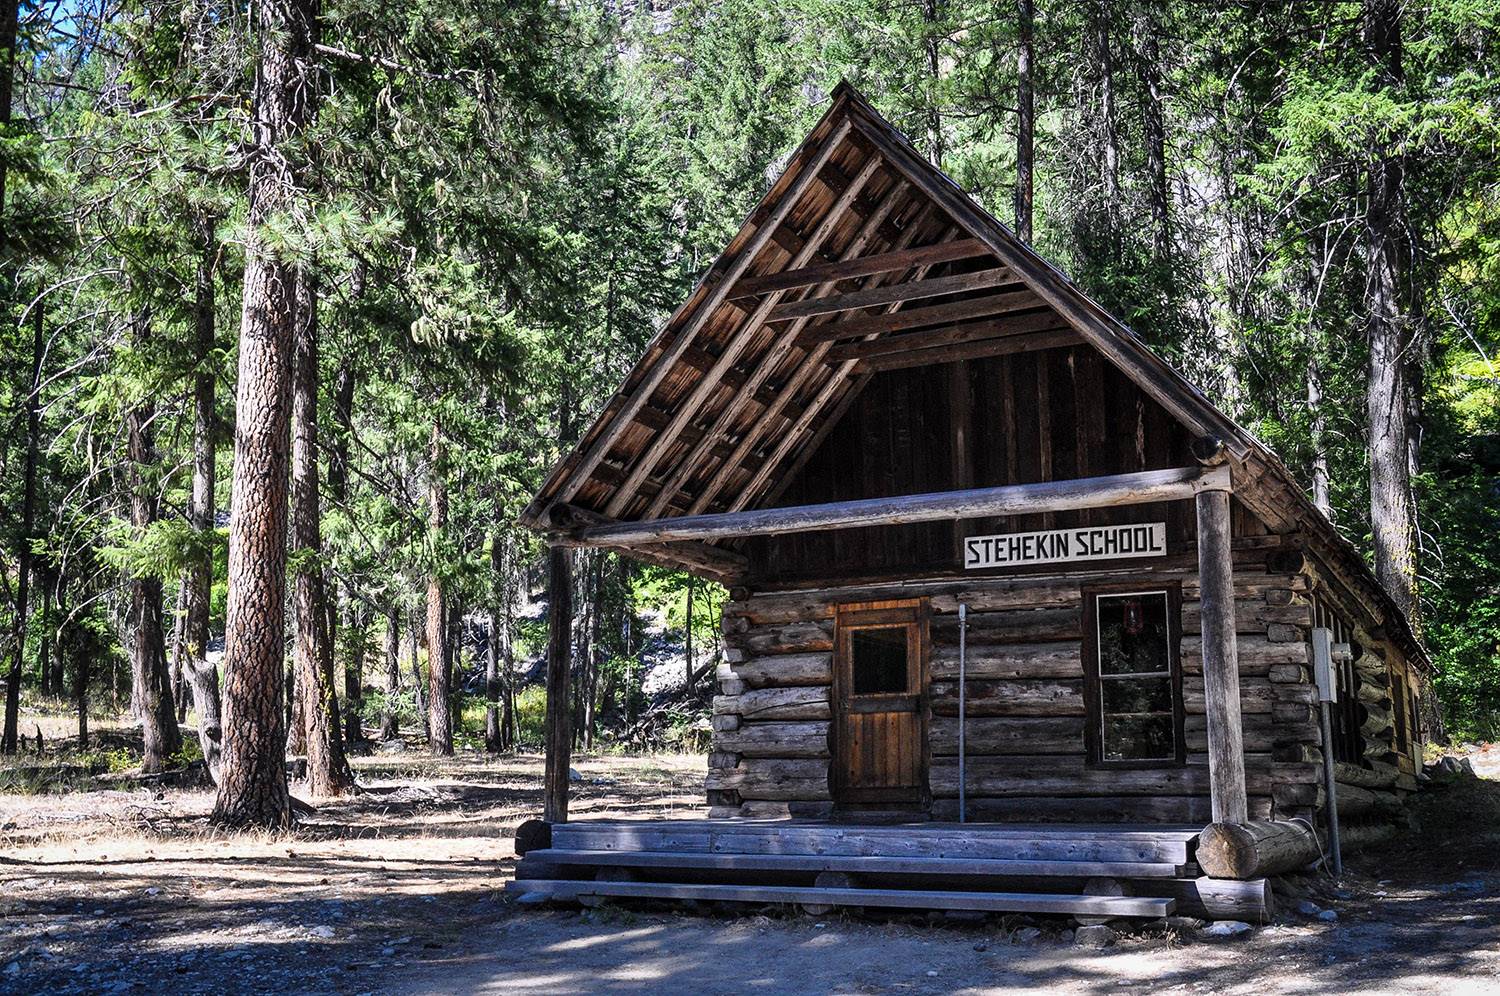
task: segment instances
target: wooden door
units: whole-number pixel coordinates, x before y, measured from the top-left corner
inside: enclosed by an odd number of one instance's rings
[[[835,733],[834,787],[836,803],[841,806],[880,805],[923,807],[927,799],[927,611],[921,599],[842,605],[836,612],[834,687]]]

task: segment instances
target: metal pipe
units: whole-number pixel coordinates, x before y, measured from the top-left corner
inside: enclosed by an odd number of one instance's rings
[[[958,763],[959,823],[966,823],[966,753],[965,746],[966,724],[966,624],[967,608],[965,603],[960,602],[958,606],[959,624],[958,715]]]

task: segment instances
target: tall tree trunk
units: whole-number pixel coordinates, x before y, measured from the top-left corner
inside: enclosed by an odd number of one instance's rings
[[[292,161],[299,136],[310,119],[317,92],[313,69],[317,0],[265,0],[253,9],[258,29],[259,58],[252,102],[248,225],[236,403],[237,418],[226,617],[223,765],[212,819],[227,826],[288,827],[292,821],[285,769],[285,732],[280,707],[282,701],[291,366],[294,349],[294,272],[265,241],[262,228],[289,209],[298,180]]]
[[[192,565],[184,572],[182,588],[182,633],[180,668],[191,693],[196,714],[200,748],[213,779],[219,779],[223,733],[217,668],[206,659],[209,639],[216,495],[215,376],[211,364],[216,341],[214,278],[218,253],[214,217],[199,217],[200,256],[195,277],[194,319],[196,336],[197,367],[194,378],[193,471],[188,509],[189,524],[199,545]]]
[[[447,603],[437,560],[441,557],[448,512],[448,498],[445,478],[445,456],[440,422],[434,419],[429,446],[430,542],[434,563],[428,586],[427,613],[429,679],[428,713],[429,745],[432,754],[452,755],[454,751],[450,707],[451,661],[449,657]]]
[[[1142,103],[1142,123],[1146,157],[1147,191],[1152,223],[1153,248],[1158,259],[1164,258],[1170,247],[1169,206],[1170,199],[1165,157],[1164,99],[1157,25],[1150,6],[1142,4],[1135,9],[1135,30],[1139,57],[1138,62],[1145,98]]]
[[[326,586],[321,561],[321,548],[317,407],[319,368],[318,279],[309,266],[296,270],[296,319],[293,391],[291,544],[299,559],[293,585],[296,632],[294,658],[302,704],[309,793],[318,797],[339,796],[351,789],[354,781],[344,753],[333,673],[333,649],[329,640]]]
[[[393,605],[387,612],[387,625],[384,643],[385,673],[385,702],[379,739],[386,743],[399,737],[399,712],[397,704],[401,684],[399,669],[400,641],[400,614]]]
[[[1033,237],[1034,165],[1034,141],[1035,121],[1034,116],[1033,47],[1034,0],[1018,0],[1017,103],[1018,107],[1016,144],[1017,174],[1014,196],[1015,235],[1023,242],[1030,243]]]
[[[1415,553],[1415,516],[1411,488],[1408,414],[1410,405],[1406,372],[1412,340],[1409,316],[1404,311],[1401,293],[1404,260],[1405,212],[1402,200],[1402,165],[1397,156],[1377,148],[1369,172],[1366,244],[1368,271],[1366,298],[1370,358],[1367,379],[1367,414],[1369,426],[1371,516],[1376,574],[1383,587],[1409,619],[1416,620],[1418,607]],[[1401,0],[1365,0],[1365,28],[1379,88],[1399,88],[1403,80]]]
[[[56,587],[56,607],[58,623],[54,641],[54,653],[50,665],[52,669],[52,685],[55,694],[62,696],[68,694],[65,684],[65,671],[66,647],[61,626],[68,616],[67,575],[59,570]]]
[[[353,401],[356,383],[352,362],[346,356],[336,371],[332,395],[335,431],[329,450],[328,487],[330,502],[341,509],[347,502]],[[344,736],[346,745],[352,746],[365,740],[360,722],[362,698],[364,649],[362,644],[353,644],[345,658],[344,677]],[[363,618],[354,606],[351,592],[342,587],[338,598],[330,600],[330,643],[336,647],[337,620],[341,613],[352,637],[364,639]],[[356,297],[362,294],[364,286],[364,265],[362,261],[355,266],[351,292]]]
[[[571,551],[561,546],[552,546],[548,552],[548,621],[549,627],[545,731],[546,743],[546,760],[544,772],[544,820],[551,822],[567,821],[572,734],[569,690],[572,611]]]
[[[17,554],[17,579],[12,627],[12,659],[5,680],[4,728],[0,738],[0,753],[9,754],[18,751],[18,725],[20,690],[27,630],[32,553],[31,544],[35,527],[36,475],[39,454],[41,369],[44,352],[43,313],[39,304],[34,311],[31,374],[26,402],[26,444],[22,491],[20,545]],[[0,105],[7,123],[10,116],[10,79],[9,74],[0,86]],[[8,60],[14,58],[15,6],[12,1],[8,17],[10,35]],[[0,208],[3,208],[3,191],[0,191]]]
[[[1326,418],[1322,404],[1322,385],[1321,372],[1315,356],[1310,356],[1307,367],[1307,400],[1310,418],[1312,495],[1314,504],[1331,522],[1333,518],[1331,502],[1330,473],[1327,453]]]
[[[503,536],[498,530],[491,535],[491,565],[493,594],[489,615],[489,628],[487,644],[485,683],[486,703],[485,741],[487,753],[499,753],[505,747],[500,705],[501,689],[500,671],[502,615],[500,604],[505,598]]]
[[[420,618],[414,613],[410,623],[411,644],[410,665],[414,683],[414,696],[415,710],[421,722],[424,737],[430,739],[430,730],[427,709],[427,697],[424,691],[424,684],[420,668],[419,655],[420,643],[425,626],[425,619]]]
[[[923,18],[926,23],[924,46],[928,84],[928,93],[925,110],[928,154],[930,161],[941,169],[944,152],[940,99],[941,68],[940,37],[940,25],[942,0],[922,0]]]
[[[694,672],[693,661],[694,654],[693,637],[693,618],[695,579],[691,574],[688,579],[685,630],[686,684],[686,691],[689,699],[693,693]]]
[[[514,604],[511,593],[509,572],[504,578],[503,597],[503,642],[502,651],[504,707],[502,715],[502,724],[505,748],[517,748],[519,737],[518,716],[516,707],[515,668],[513,635],[515,631],[514,614]],[[512,555],[511,538],[506,536],[506,555],[507,571],[514,570],[515,559]]]
[[[1112,8],[1107,0],[1096,0],[1092,12],[1095,52],[1099,91],[1099,124],[1103,158],[1103,177],[1108,207],[1112,217],[1118,218],[1121,208],[1120,183],[1120,146],[1116,116],[1110,22]]]
[[[39,572],[42,601],[39,614],[41,634],[37,665],[37,669],[42,693],[49,696],[54,693],[51,684],[50,649],[51,587],[47,571]]]
[[[165,770],[168,757],[182,747],[166,662],[162,583],[159,578],[139,572],[129,580],[129,653],[132,669],[133,700],[142,728],[144,745],[141,771],[151,774]],[[143,535],[158,519],[159,506],[156,450],[154,444],[155,403],[145,400],[135,403],[126,414],[127,456],[129,463],[129,501],[131,526],[137,536]],[[138,313],[134,320],[134,334],[138,340],[146,339],[148,318]]]

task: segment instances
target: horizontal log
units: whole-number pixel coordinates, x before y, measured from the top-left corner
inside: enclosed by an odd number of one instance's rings
[[[750,625],[744,617],[738,617],[747,624],[747,629],[725,637],[726,646],[744,652],[749,656],[769,654],[789,654],[831,651],[833,646],[833,626],[831,621],[804,621],[786,624],[759,627]]]
[[[969,717],[996,716],[1083,716],[1085,712],[1083,680],[1012,679],[1006,680],[971,680],[967,681],[965,709]],[[934,715],[958,716],[959,686],[957,681],[934,681],[931,686],[931,705]]]
[[[768,274],[742,278],[730,291],[730,299],[737,299],[778,290],[784,290],[920,266],[990,255],[989,250],[977,239],[959,239],[934,245],[899,250]]]
[[[1304,664],[1309,660],[1307,645],[1298,643],[1275,643],[1262,636],[1239,635],[1236,639],[1240,664],[1268,665],[1293,663]],[[1190,659],[1196,664],[1201,658],[1202,637],[1195,635],[1184,635],[1181,642],[1181,652],[1186,669]]]
[[[1366,788],[1354,785],[1338,784],[1335,788],[1340,819],[1376,815],[1388,816],[1401,813],[1403,809],[1400,798],[1392,791]]]
[[[1334,761],[1335,778],[1339,783],[1369,788],[1389,788],[1396,785],[1402,772],[1395,765],[1380,764],[1367,768],[1341,761]]]
[[[977,322],[836,344],[824,354],[825,362],[835,363],[851,360],[873,360],[890,354],[911,352],[984,340],[1000,339],[1037,332],[1049,332],[1068,328],[1067,323],[1051,311],[1008,316]]]
[[[1081,643],[1075,641],[1040,644],[970,645],[965,648],[965,673],[970,681],[1021,678],[1081,678],[1083,674]],[[932,649],[930,669],[934,681],[956,681],[959,668],[959,654],[957,646],[939,646]]]
[[[1081,758],[1022,758],[971,756],[965,762],[965,780],[969,797],[1145,795],[1208,795],[1210,785],[1207,764],[1132,769],[1089,767]],[[930,787],[934,796],[956,796],[958,787],[958,758],[934,757],[930,774]],[[1251,794],[1272,795],[1275,775],[1266,767],[1247,772],[1246,788]]]
[[[1307,684],[1310,680],[1307,666],[1300,664],[1278,664],[1270,666],[1268,673],[1269,680],[1274,683],[1299,684]]]
[[[1214,468],[1179,468],[1081,479],[856,500],[781,508],[761,509],[589,526],[577,531],[576,538],[583,545],[620,546],[778,534],[867,526],[1060,511],[1185,499],[1205,490],[1228,490],[1229,470],[1223,466]]]
[[[717,714],[735,714],[745,719],[766,720],[811,720],[830,718],[829,691],[828,687],[793,687],[751,690],[736,696],[715,696],[712,710]]]
[[[1084,747],[1083,735],[1084,719],[1071,717],[975,717],[966,722],[966,750],[970,756],[985,754],[1082,754]],[[958,725],[957,717],[934,716],[931,721],[930,742],[933,755],[957,755]]]
[[[829,723],[825,721],[767,722],[744,723],[738,730],[722,734],[714,738],[715,751],[735,752],[747,758],[761,757],[782,758],[825,758],[829,756]]]
[[[1302,822],[1257,821],[1246,823],[1212,823],[1200,834],[1197,852],[1198,863],[1205,873],[1213,878],[1246,880],[1271,876],[1303,868],[1320,859],[1321,853],[1314,832]]]
[[[832,678],[832,654],[828,652],[761,656],[732,665],[733,674],[752,688],[830,685]]]
[[[1025,643],[1080,639],[1082,626],[1081,603],[1057,609],[1022,609],[1010,611],[971,611],[967,617],[967,642],[971,645],[990,643]],[[943,615],[934,620],[931,626],[932,640],[936,643],[957,645],[959,625],[955,615]]]
[[[1161,879],[1148,881],[1135,880],[1137,895],[1170,898],[1177,900],[1177,914],[1214,920],[1238,920],[1251,923],[1268,923],[1274,918],[1276,909],[1269,879],[1261,878],[1244,881],[1200,876],[1196,878]]]
[[[967,801],[968,819],[1025,822],[1052,822],[1085,821],[1107,823],[1206,823],[1211,817],[1211,804],[1207,795],[1193,796],[1122,796],[1089,798],[1063,797],[976,798]],[[933,799],[932,813],[935,819],[951,820],[957,818],[957,798]],[[1272,804],[1269,797],[1252,796],[1248,801],[1252,812],[1269,814]]]
[[[881,355],[858,361],[855,369],[856,373],[863,374],[972,360],[976,359],[1041,351],[1077,345],[1084,342],[1083,338],[1070,328],[988,338],[946,346]]]
[[[1277,605],[1268,604],[1261,598],[1236,598],[1235,622],[1237,634],[1266,636],[1270,627],[1278,625],[1297,626],[1311,625],[1312,609],[1308,603]],[[1195,599],[1184,601],[1182,608],[1182,631],[1186,634],[1198,635],[1201,631],[1200,620],[1200,602]]]

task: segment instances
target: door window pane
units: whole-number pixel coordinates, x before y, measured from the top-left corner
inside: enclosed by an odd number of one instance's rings
[[[902,693],[908,690],[907,626],[856,629],[850,632],[850,646],[853,693],[857,695],[867,694]]]
[[[1099,597],[1097,603],[1097,617],[1099,632],[1100,674],[1165,673],[1170,669],[1166,609],[1166,593],[1154,593]]]

